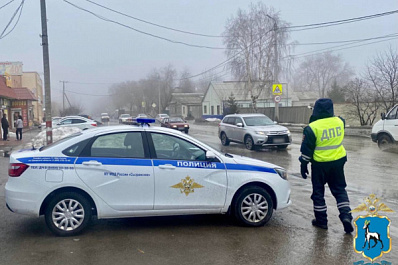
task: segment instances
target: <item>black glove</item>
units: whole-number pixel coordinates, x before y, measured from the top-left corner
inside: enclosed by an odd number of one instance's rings
[[[307,179],[307,178],[309,174],[308,168],[307,165],[309,164],[305,163],[301,163],[301,168],[300,172],[303,179]]]

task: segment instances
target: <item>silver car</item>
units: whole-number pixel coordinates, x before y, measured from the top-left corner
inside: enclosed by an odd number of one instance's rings
[[[243,143],[247,149],[252,150],[257,147],[274,146],[280,149],[286,149],[289,144],[291,144],[291,133],[286,127],[275,124],[270,118],[263,114],[234,114],[225,116],[221,123],[219,125],[219,137],[221,140],[222,145],[227,146],[232,142]]]

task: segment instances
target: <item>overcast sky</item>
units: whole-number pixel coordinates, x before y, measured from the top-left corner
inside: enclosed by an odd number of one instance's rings
[[[194,74],[199,73],[218,64],[226,59],[223,49],[218,50],[195,48],[160,40],[111,23],[106,22],[73,7],[61,0],[47,0],[48,31],[49,39],[52,92],[53,100],[60,102],[62,97],[60,92],[62,87],[60,80],[79,82],[110,83],[144,78],[154,68],[161,68],[170,63],[180,71],[186,67]],[[226,20],[236,13],[239,8],[247,10],[250,2],[246,0],[198,0],[194,1],[182,0],[112,0],[92,0],[98,3],[147,21],[182,30],[211,35],[219,35],[223,33]],[[398,10],[398,0],[331,0],[327,1],[311,0],[276,0],[263,2],[279,11],[282,19],[294,25],[301,25],[345,19],[390,11]],[[23,61],[23,71],[35,71],[43,73],[41,40],[40,0],[26,0],[20,22],[12,33],[0,41],[0,61]],[[335,41],[367,38],[398,33],[398,14],[338,26],[304,31],[292,32],[290,40],[302,43]],[[194,36],[162,29],[115,14],[82,0],[67,0],[73,3],[109,18],[143,31],[177,41],[206,46],[223,47],[222,39]],[[368,59],[391,46],[398,49],[398,39],[345,50],[337,51],[358,72],[362,71]],[[66,90],[84,93],[108,94],[108,84],[86,85],[69,83]],[[0,30],[2,30],[21,1],[17,0],[0,11]],[[298,54],[336,46],[332,44],[327,46],[323,45],[298,46],[292,54]],[[92,98],[70,93],[71,99],[93,102],[100,97]],[[9,1],[0,0],[0,7]]]

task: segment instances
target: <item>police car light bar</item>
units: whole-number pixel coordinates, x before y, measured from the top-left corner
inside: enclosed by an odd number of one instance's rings
[[[146,124],[149,125],[151,123],[155,123],[155,119],[145,118],[137,118],[136,120],[137,124],[140,124],[142,126]]]

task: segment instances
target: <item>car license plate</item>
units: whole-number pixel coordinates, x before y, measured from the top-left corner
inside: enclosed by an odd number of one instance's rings
[[[284,143],[285,141],[285,139],[283,138],[274,138],[273,141],[273,143]]]

